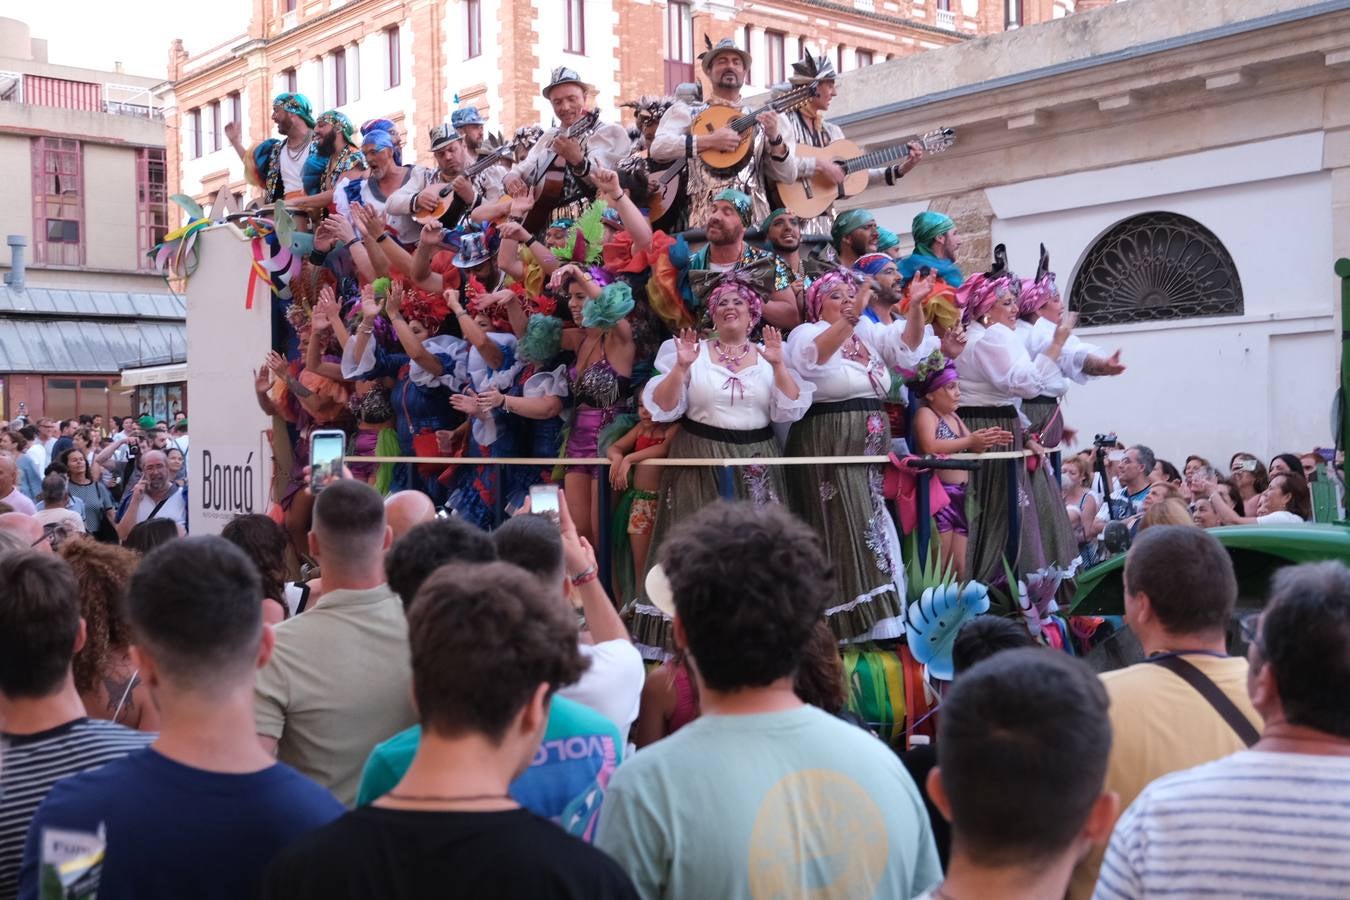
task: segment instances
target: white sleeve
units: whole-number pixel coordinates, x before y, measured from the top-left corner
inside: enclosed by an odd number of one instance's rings
[[[1083,341],[1071,334],[1065,343],[1059,359],[1059,365],[1064,377],[1079,384],[1084,384],[1096,377],[1083,372],[1083,368],[1089,356],[1101,356],[1106,354],[1097,346]]]
[[[398,216],[411,217],[413,204],[417,195],[429,183],[428,170],[420,166],[415,166],[406,182],[388,198],[385,207],[388,214],[392,216]]]
[[[350,224],[355,225],[351,215],[350,206],[346,190],[334,187],[332,199],[336,213],[346,220]]]
[[[785,358],[790,369],[804,380],[813,380],[827,374],[830,363],[838,357],[838,351],[823,365],[819,363],[816,339],[830,327],[828,323],[821,321],[813,323],[804,323],[792,329],[785,343]]]
[[[940,340],[934,335],[926,335],[917,349],[911,349],[904,343],[903,336],[907,321],[899,318],[887,325],[862,317],[855,327],[855,333],[876,352],[887,366],[913,371],[923,359],[935,349],[940,349]]]
[[[522,388],[522,396],[530,398],[535,398],[549,396],[563,398],[569,396],[569,388],[566,365],[559,365],[556,369],[549,371],[540,371],[526,380]]]
[[[356,358],[354,351],[357,340],[355,335],[351,336],[344,346],[340,365],[342,377],[347,380],[360,380],[362,375],[371,371],[376,366],[375,338],[372,334],[367,336],[364,350],[360,358]]]
[[[800,420],[810,408],[815,388],[813,383],[802,378],[788,366],[788,373],[798,388],[798,398],[792,399],[780,390],[775,379],[773,380],[770,395],[769,417],[772,422],[781,423],[790,423]]]
[[[683,417],[687,409],[688,401],[687,384],[681,385],[678,402],[672,411],[663,410],[653,399],[655,388],[666,379],[677,365],[678,356],[675,338],[664,341],[658,351],[653,369],[658,373],[649,380],[643,392],[642,401],[652,415],[654,422],[674,422]]]
[[[616,726],[621,736],[626,736],[637,716],[642,690],[645,683],[645,671],[641,654],[633,644],[627,640],[617,639],[591,645],[579,644],[582,655],[589,658],[591,664],[578,682],[560,689],[558,693],[568,699],[582,704],[609,718]]]
[[[968,345],[962,355],[964,360],[970,363],[986,383],[1009,396],[1028,399],[1047,394],[1060,395],[1064,389],[1063,377],[1056,362],[1041,354],[1030,358],[1021,338],[1009,329],[996,326],[988,329],[978,341]]]
[[[501,165],[493,165],[479,174],[475,180],[477,189],[481,194],[481,202],[493,202],[501,198],[504,194],[503,182],[507,170]]]
[[[632,144],[627,132],[622,126],[612,123],[606,123],[598,126],[589,136],[586,142],[586,155],[593,165],[612,170],[617,169],[618,165],[628,154]]]
[[[690,127],[693,119],[692,108],[686,103],[676,102],[663,114],[649,151],[650,158],[659,162],[670,162],[686,157],[686,138],[690,132]]]
[[[453,391],[460,391],[465,383],[469,345],[461,339],[448,335],[438,335],[423,342],[423,347],[438,358],[442,363],[442,374],[434,375],[414,361],[409,363],[409,378],[416,385],[423,388],[443,386]]]
[[[504,392],[509,391],[514,384],[516,377],[524,367],[525,362],[517,357],[515,350],[516,340],[514,335],[493,332],[488,334],[489,339],[501,347],[505,358],[501,369],[491,369],[478,350],[469,345],[468,360],[468,381],[476,391],[484,391],[494,389]]]
[[[764,171],[767,176],[777,182],[789,182],[797,180],[799,176],[799,161],[795,153],[796,144],[795,131],[791,123],[784,114],[778,113],[779,133],[784,142],[778,146],[772,146],[767,139],[763,139],[763,161]],[[786,152],[786,159],[774,159],[775,155],[781,156]]]

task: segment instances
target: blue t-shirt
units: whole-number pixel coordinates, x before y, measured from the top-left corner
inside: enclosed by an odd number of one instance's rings
[[[176,900],[228,900],[258,896],[263,871],[281,849],[300,836],[339,817],[345,808],[326,790],[282,763],[251,774],[222,774],[184,766],[147,747],[101,767],[57,782],[39,808],[28,831],[20,877],[20,900],[37,900],[41,883],[56,876],[46,867],[84,856],[83,868],[94,868],[80,883],[92,885],[96,877],[98,900],[125,898]]]

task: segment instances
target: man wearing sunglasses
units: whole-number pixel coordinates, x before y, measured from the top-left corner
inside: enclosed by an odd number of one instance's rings
[[[1265,612],[1243,619],[1243,636],[1249,641],[1247,691],[1265,723],[1258,741],[1249,749],[1151,783],[1120,819],[1111,840],[1094,897],[1110,900],[1160,895],[1345,897],[1350,889],[1350,815],[1350,704],[1350,568],[1336,561],[1282,568],[1275,576]]]

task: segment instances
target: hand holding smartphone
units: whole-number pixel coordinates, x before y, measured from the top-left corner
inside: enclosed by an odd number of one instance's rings
[[[318,495],[325,487],[343,477],[346,436],[345,432],[335,429],[313,431],[310,437],[311,455],[310,489],[312,494]]]

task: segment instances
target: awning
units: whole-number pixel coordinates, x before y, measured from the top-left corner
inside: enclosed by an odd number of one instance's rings
[[[186,357],[186,328],[184,322],[162,321],[123,322],[100,320],[38,320],[0,317],[0,372],[117,374],[128,366],[164,365],[183,361]]]
[[[124,369],[121,374],[119,387],[126,388],[148,385],[178,382],[185,382],[187,378],[186,363],[169,365]]]

